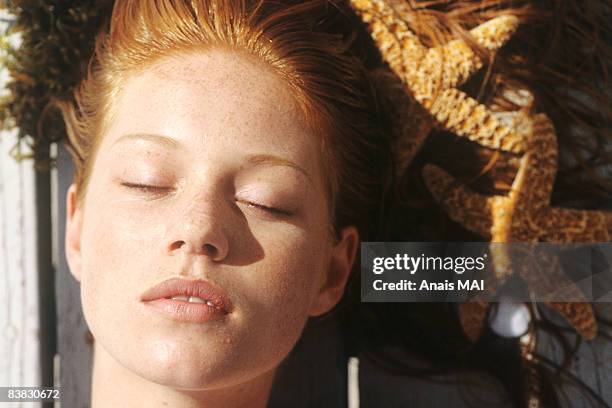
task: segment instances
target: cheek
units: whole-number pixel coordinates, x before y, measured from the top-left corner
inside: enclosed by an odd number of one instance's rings
[[[111,310],[133,301],[142,289],[138,283],[147,282],[145,274],[154,273],[145,266],[150,263],[151,248],[150,237],[155,235],[156,224],[150,220],[146,222],[121,208],[101,195],[101,200],[91,200],[88,204],[83,225],[81,244],[83,266],[81,284],[81,295],[85,314],[95,333],[96,320],[103,320],[110,325],[118,316]]]
[[[321,244],[322,239],[304,231],[292,231],[291,233],[279,234],[276,238],[270,234],[260,241],[265,252],[264,258],[249,271],[245,271],[239,284],[243,287],[240,291],[262,310],[257,311],[263,316],[268,316],[278,322],[283,321],[290,325],[292,321],[301,322],[307,318],[309,309],[316,297],[320,286],[325,277],[328,262],[326,249]]]
[[[248,252],[250,238],[261,249],[262,257],[242,269],[238,268],[231,284],[236,284],[237,292],[242,293],[262,309],[266,309],[265,314],[279,318],[283,316],[305,321],[309,308],[315,299],[327,273],[331,251],[331,242],[327,237],[328,230],[321,218],[310,215],[301,219],[299,223],[265,223],[254,221],[249,224],[246,233],[238,233],[234,245],[234,252]],[[242,256],[248,259],[247,255]]]
[[[232,287],[243,302],[240,317],[248,328],[238,342],[242,345],[238,348],[249,349],[253,360],[262,365],[277,362],[288,354],[299,338],[309,315],[309,310],[316,296],[323,275],[325,260],[321,250],[304,234],[286,234],[282,240],[274,240],[270,236],[260,241],[265,250],[265,257],[250,268],[236,272]]]

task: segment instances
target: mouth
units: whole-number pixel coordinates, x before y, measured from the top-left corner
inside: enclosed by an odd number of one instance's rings
[[[194,296],[180,295],[179,296],[175,296],[168,298],[164,298],[167,299],[179,301],[191,303],[194,303],[205,304],[210,307],[217,307],[217,306],[213,301]]]
[[[222,289],[205,280],[192,280],[180,278],[172,278],[152,287],[141,295],[140,300],[147,306],[169,318],[175,320],[188,322],[201,323],[220,318],[230,313],[232,309],[231,301]]]

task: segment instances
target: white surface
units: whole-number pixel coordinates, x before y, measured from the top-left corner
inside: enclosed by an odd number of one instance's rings
[[[348,367],[347,365],[348,373],[348,394],[347,398],[348,402],[348,408],[359,408],[360,404],[359,397],[359,359],[355,357],[350,357],[348,360]]]
[[[16,140],[15,133],[1,132],[0,137],[0,270],[0,299],[2,299],[0,310],[0,386],[34,386],[39,385],[38,309],[36,232],[34,182],[34,170],[31,160],[18,163],[8,155]]]
[[[35,192],[35,175],[32,160],[19,163],[10,157],[10,152],[16,142],[16,131],[7,132],[1,131],[0,136],[0,365],[0,386],[40,386],[39,347],[38,333],[39,329],[38,308],[36,231]],[[9,77],[5,69],[0,68],[0,93],[5,93],[4,85]],[[18,406],[39,407],[40,404],[29,403],[9,406]],[[4,30],[6,23],[1,22],[0,30]]]

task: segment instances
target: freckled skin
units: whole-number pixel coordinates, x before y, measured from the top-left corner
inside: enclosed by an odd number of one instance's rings
[[[336,264],[344,265],[338,285],[343,288],[354,257],[358,233],[351,226],[339,244],[334,244],[328,232],[330,219],[319,151],[320,138],[303,125],[287,86],[270,69],[244,56],[219,49],[169,57],[129,78],[121,92],[96,157],[83,207],[68,217],[67,255],[72,272],[80,281],[84,314],[96,341],[93,403],[120,393],[122,401],[148,401],[144,406],[207,406],[223,400],[226,406],[238,406],[253,398],[264,406],[276,365],[291,351],[309,316],[324,313],[338,301],[341,290],[331,295],[326,285]],[[144,291],[167,278],[177,276],[206,279],[223,288],[230,297],[234,309],[223,320],[201,324],[174,321],[152,311],[138,299]],[[251,154],[270,154],[287,159],[304,169],[306,175],[286,165],[249,165],[245,158]],[[175,149],[150,140],[133,139],[118,140],[126,134],[144,134],[164,135],[178,142]],[[292,216],[281,216],[250,206],[248,202],[292,208]],[[160,193],[145,192],[120,185],[125,181],[170,188]],[[216,257],[199,250],[206,243],[218,249]]]

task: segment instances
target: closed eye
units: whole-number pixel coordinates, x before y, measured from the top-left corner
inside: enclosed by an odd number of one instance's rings
[[[143,192],[148,193],[160,194],[168,191],[172,189],[171,187],[157,186],[140,184],[136,183],[122,182],[121,185],[128,188],[133,189],[139,190]]]
[[[248,201],[243,201],[241,202],[248,206],[246,207],[254,208],[268,213],[273,215],[282,216],[291,216],[292,214],[291,212],[281,209],[264,205]]]
[[[121,185],[128,188],[133,189],[139,190],[146,193],[161,194],[168,191],[173,189],[171,187],[159,186],[148,185],[135,183],[123,182],[122,181]],[[274,207],[272,207],[248,201],[241,201],[246,205],[251,208],[257,209],[273,215],[280,216],[291,216],[292,213],[288,211]]]

